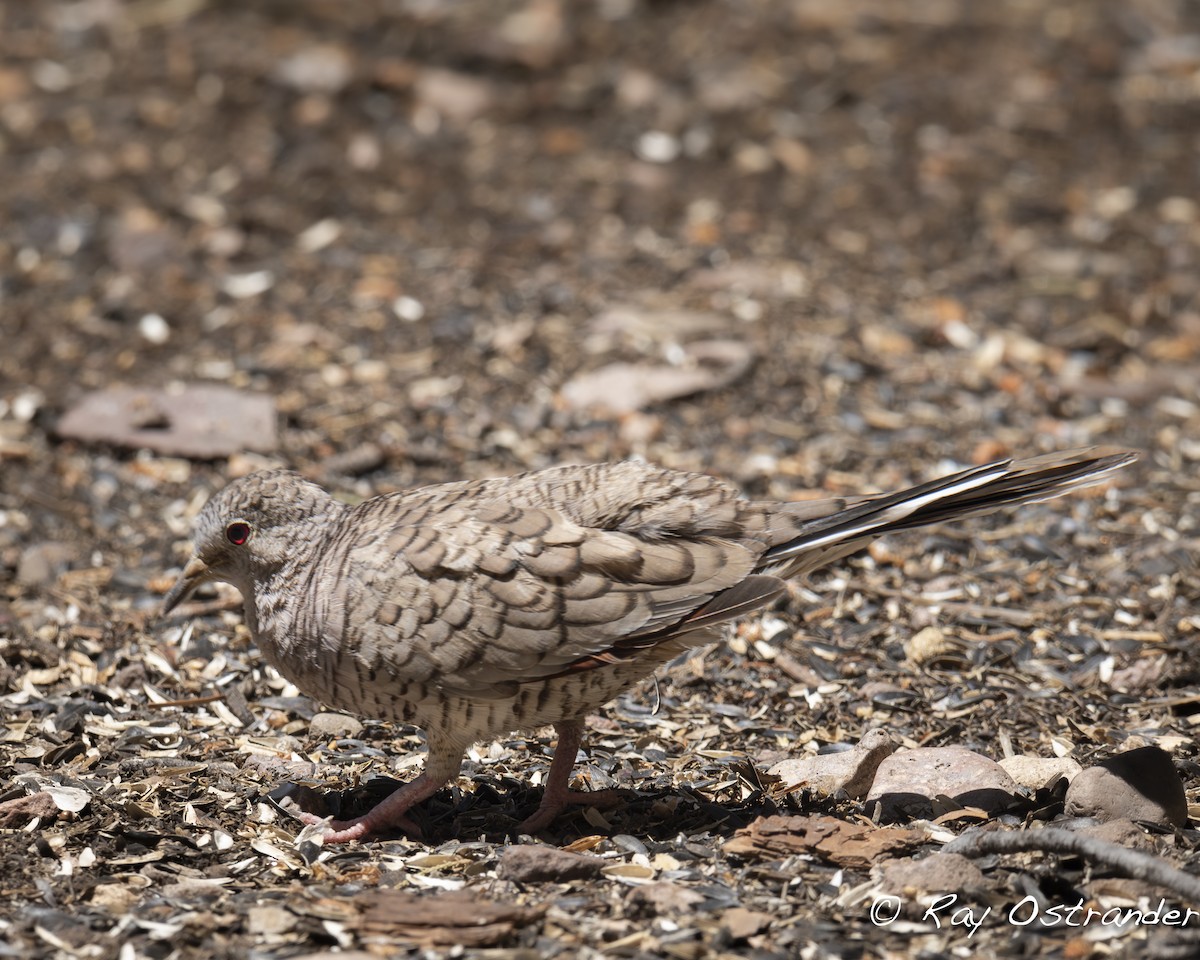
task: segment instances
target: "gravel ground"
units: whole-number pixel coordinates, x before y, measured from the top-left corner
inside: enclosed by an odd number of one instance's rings
[[[980,818],[961,811],[858,858],[802,846],[747,853],[761,816],[819,817],[882,831],[860,801],[784,792],[764,770],[885,726],[907,745],[962,745],[983,754],[1072,755],[1084,765],[1145,742],[1167,749],[1200,818],[1197,519],[1200,490],[1200,6],[1179,0],[889,4],[886,0],[505,0],[259,0],[0,0],[0,940],[0,957],[292,957],[336,950],[601,957],[1184,956],[1196,951],[1195,925],[1014,925],[1006,911],[1033,891],[1046,903],[1155,901],[1172,893],[1070,855],[1016,854],[976,858],[983,879],[957,891],[984,923],[935,923],[913,893],[890,926],[870,913],[887,862],[923,858]],[[213,489],[261,465],[288,464],[352,499],[412,485],[629,456],[729,477],[756,498],[885,491],[985,459],[1096,444],[1140,451],[1142,460],[1102,488],[1009,515],[896,538],[811,580],[708,656],[676,664],[590,720],[586,784],[637,788],[627,807],[567,815],[540,843],[602,860],[537,878],[523,871],[510,827],[535,805],[551,739],[531,733],[477,746],[464,775],[425,807],[427,835],[323,851],[291,843],[298,825],[270,801],[283,783],[322,787],[349,803],[413,774],[421,739],[414,729],[325,718],[259,660],[231,591],[203,594],[181,620],[155,614],[186,553],[190,518]],[[221,416],[213,447],[184,422],[214,402],[180,390],[220,386],[272,401],[265,422],[240,405]],[[1196,873],[1200,833],[1190,827],[1129,832],[1121,841]],[[1054,791],[989,823],[1014,828],[1063,813]],[[149,391],[113,413],[95,392],[126,387]],[[944,641],[933,656],[914,656],[912,639],[931,626]]]

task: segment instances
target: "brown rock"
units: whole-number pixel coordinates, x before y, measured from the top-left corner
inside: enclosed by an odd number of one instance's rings
[[[351,738],[356,737],[363,731],[363,724],[355,718],[342,713],[330,712],[322,712],[314,715],[310,723],[309,732],[313,737],[328,738]]]
[[[447,947],[458,945],[469,948],[497,946],[510,937],[515,929],[537,921],[545,911],[545,905],[506,904],[481,898],[469,889],[431,896],[399,890],[378,889],[361,898],[361,930],[369,937],[387,937],[390,941],[417,944],[424,947]]]
[[[50,541],[29,547],[21,552],[16,575],[17,583],[23,586],[43,588],[52,585],[61,573],[65,572],[78,553],[76,548],[70,544]]]
[[[772,921],[771,915],[743,907],[734,907],[727,910],[721,915],[720,924],[728,933],[731,940],[735,942],[745,940],[759,933],[768,927]]]
[[[898,750],[880,764],[867,799],[868,804],[881,803],[884,819],[921,818],[934,816],[936,809],[933,799],[944,796],[964,807],[977,807],[989,813],[1000,812],[1013,802],[1017,785],[997,762],[960,746]]]
[[[924,835],[920,830],[847,823],[828,816],[771,816],[760,818],[735,834],[722,848],[725,853],[744,856],[781,857],[799,854],[815,855],[823,859],[851,869],[867,869],[882,855],[910,849],[923,841]]]
[[[1046,788],[1059,777],[1065,777],[1069,782],[1084,769],[1077,761],[1069,757],[1061,757],[1010,756],[1000,760],[999,764],[1018,785],[1034,790]]]
[[[883,865],[881,872],[881,885],[884,890],[900,895],[911,895],[915,893],[968,893],[986,888],[987,882],[982,872],[970,859],[954,853],[938,853],[921,859],[893,860]]]
[[[819,795],[827,796],[843,789],[851,798],[860,799],[867,794],[880,764],[898,748],[899,744],[885,730],[877,729],[868,732],[857,745],[848,751],[784,760],[771,767],[768,772],[772,775],[780,777],[788,790],[811,789]]]
[[[38,792],[0,803],[0,829],[20,829],[38,817],[51,821],[57,817],[59,808],[54,799],[48,792]]]
[[[1154,845],[1153,841],[1146,831],[1135,824],[1129,819],[1119,818],[1101,823],[1083,827],[1079,832],[1119,846],[1130,848],[1152,849]]]
[[[544,845],[521,845],[507,848],[501,857],[496,874],[502,879],[523,883],[565,882],[592,878],[598,876],[605,863],[598,857],[575,853]]]

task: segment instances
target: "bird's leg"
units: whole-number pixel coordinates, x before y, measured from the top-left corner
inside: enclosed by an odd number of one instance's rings
[[[577,791],[569,789],[570,778],[583,737],[584,728],[583,719],[562,720],[554,725],[559,738],[552,759],[542,799],[535,813],[520,824],[518,830],[523,833],[535,833],[549,826],[557,815],[568,805],[579,804],[603,808],[612,806],[620,802],[622,794],[620,790],[611,789],[596,791]]]
[[[323,834],[323,844],[341,843],[364,838],[374,834],[399,830],[411,836],[420,836],[420,828],[406,815],[410,809],[435,793],[460,771],[465,748],[458,744],[443,744],[431,740],[423,772],[418,777],[398,788],[364,815],[350,821],[334,821],[329,824],[330,832]]]

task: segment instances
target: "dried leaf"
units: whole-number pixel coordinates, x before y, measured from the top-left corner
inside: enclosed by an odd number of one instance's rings
[[[560,396],[568,409],[603,416],[621,416],[657,403],[727,386],[747,371],[753,360],[753,349],[739,341],[697,341],[683,348],[684,362],[680,365],[614,363],[595,371],[578,375],[563,386]]]
[[[912,849],[925,841],[924,831],[913,828],[865,826],[849,823],[826,816],[772,816],[760,818],[736,833],[723,847],[724,852],[744,856],[779,857],[807,853],[849,869],[866,869],[883,854],[893,854]]]

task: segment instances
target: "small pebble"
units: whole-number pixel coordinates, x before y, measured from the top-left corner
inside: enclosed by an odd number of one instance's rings
[[[144,339],[153,345],[161,345],[167,342],[170,337],[170,327],[162,316],[156,313],[150,313],[143,316],[139,321],[138,326],[139,332]]]
[[[402,296],[395,299],[392,303],[392,309],[397,317],[408,322],[415,322],[421,320],[425,315],[425,307],[420,301],[408,296]]]
[[[335,712],[323,712],[315,714],[310,722],[309,731],[313,737],[323,738],[328,737],[339,738],[356,737],[363,729],[363,724],[355,718],[347,715]]]
[[[681,151],[681,145],[679,139],[663,131],[648,131],[639,137],[636,147],[636,152],[640,158],[649,162],[663,164],[669,163],[677,159]]]

